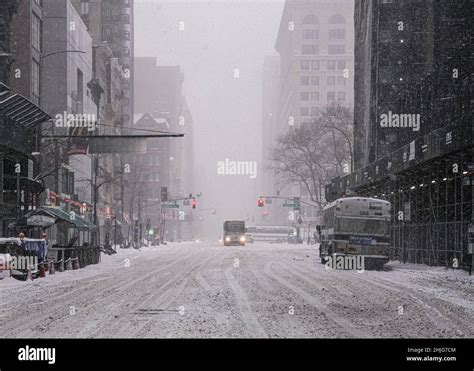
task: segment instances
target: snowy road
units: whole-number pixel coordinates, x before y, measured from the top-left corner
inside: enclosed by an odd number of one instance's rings
[[[317,246],[255,244],[244,247],[227,247],[194,243],[177,243],[138,250],[121,250],[115,256],[105,256],[100,264],[76,271],[70,271],[25,283],[9,278],[0,281],[0,337],[112,337],[116,338],[155,337],[445,337],[474,337],[474,279],[465,272],[422,266],[390,263],[384,272],[366,271],[362,273],[327,269],[319,263]]]

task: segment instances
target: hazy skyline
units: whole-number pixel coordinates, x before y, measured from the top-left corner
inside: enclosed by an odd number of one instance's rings
[[[285,1],[244,1],[232,2],[158,1],[138,1],[135,6],[135,53],[137,57],[147,56],[156,57],[158,65],[180,65],[184,73],[184,92],[194,120],[195,160],[196,189],[192,192],[203,191],[202,207],[216,207],[217,213],[205,227],[213,233],[220,233],[222,221],[227,218],[250,218],[258,212],[255,202],[259,191],[259,180],[247,176],[217,175],[217,163],[226,159],[237,161],[258,161],[258,175],[263,173],[260,167],[261,155],[261,103],[263,62],[266,55],[277,55],[274,47],[283,8]],[[234,77],[237,68],[239,77]]]

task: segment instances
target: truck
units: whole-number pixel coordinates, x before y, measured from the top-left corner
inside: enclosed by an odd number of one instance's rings
[[[223,240],[224,246],[234,245],[238,245],[245,246],[246,240],[246,232],[245,221],[241,220],[228,220],[230,221],[225,221],[223,227],[224,231]]]

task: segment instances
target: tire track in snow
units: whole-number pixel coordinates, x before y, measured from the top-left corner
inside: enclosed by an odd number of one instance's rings
[[[465,335],[465,330],[459,327],[459,323],[463,320],[460,318],[453,319],[450,315],[445,313],[443,314],[440,309],[434,304],[423,294],[420,295],[420,290],[415,290],[411,289],[406,286],[402,286],[381,277],[377,277],[377,280],[369,276],[363,276],[362,279],[369,283],[391,291],[399,293],[402,296],[407,295],[415,302],[410,302],[418,306],[422,311],[434,325],[443,330],[451,330],[452,332],[453,327],[457,329],[457,331],[463,335]],[[470,322],[466,322],[462,324],[469,326]]]
[[[181,259],[175,260],[168,264],[143,276],[138,275],[133,279],[134,272],[130,270],[129,275],[120,275],[110,278],[111,283],[101,282],[102,287],[95,282],[87,282],[83,285],[76,288],[65,293],[58,298],[54,296],[54,289],[51,293],[51,299],[56,303],[52,305],[45,299],[48,304],[44,307],[45,311],[41,313],[42,316],[33,316],[29,313],[19,316],[18,312],[11,315],[12,319],[7,320],[8,326],[3,327],[2,336],[8,331],[14,331],[14,334],[9,336],[20,337],[37,336],[36,332],[32,330],[38,326],[45,327],[50,327],[48,331],[57,327],[63,327],[65,322],[70,322],[77,323],[81,317],[86,322],[90,320],[89,313],[93,307],[98,307],[96,313],[103,311],[104,303],[110,303],[110,298],[126,291],[130,288],[144,281],[148,280],[157,273],[163,271],[184,261],[193,254],[192,250]],[[74,316],[68,314],[70,306],[74,306],[78,310]],[[85,307],[80,304],[89,302],[91,296],[94,301]],[[152,263],[162,258],[161,256],[153,259]],[[76,329],[82,326],[75,326]],[[73,336],[77,334],[70,334]]]
[[[303,299],[325,315],[329,319],[333,321],[344,329],[344,331],[349,333],[356,337],[360,338],[364,338],[368,336],[366,332],[359,328],[358,328],[352,323],[341,317],[337,315],[330,309],[325,305],[323,304],[312,295],[295,285],[283,278],[274,273],[271,269],[272,262],[267,262],[264,268],[264,272],[273,279],[278,282],[282,285],[291,290],[297,294]]]
[[[269,337],[258,320],[253,311],[247,296],[231,272],[234,267],[230,267],[226,269],[224,274],[235,296],[238,308],[241,314],[242,321],[248,332],[252,337],[263,338]]]

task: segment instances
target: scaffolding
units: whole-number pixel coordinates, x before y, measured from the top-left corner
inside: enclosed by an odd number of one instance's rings
[[[474,230],[474,151],[472,134],[474,129],[472,125],[458,125],[454,128],[444,128],[420,138],[385,157],[342,178],[335,178],[326,188],[326,200],[331,201],[351,192],[361,196],[376,197],[390,201],[392,205],[391,224],[391,238],[390,259],[405,262],[452,267],[470,266],[472,262],[472,251],[469,247],[469,229]]]
[[[471,258],[468,254],[468,232],[469,226],[473,221],[473,173],[468,169],[472,156],[468,153],[458,153],[438,159],[429,163],[425,163],[397,175],[396,179],[364,186],[358,189],[358,194],[371,197],[376,196],[390,201],[392,205],[391,226],[391,242],[390,259],[405,262],[454,267],[456,260],[459,265],[469,265]]]

